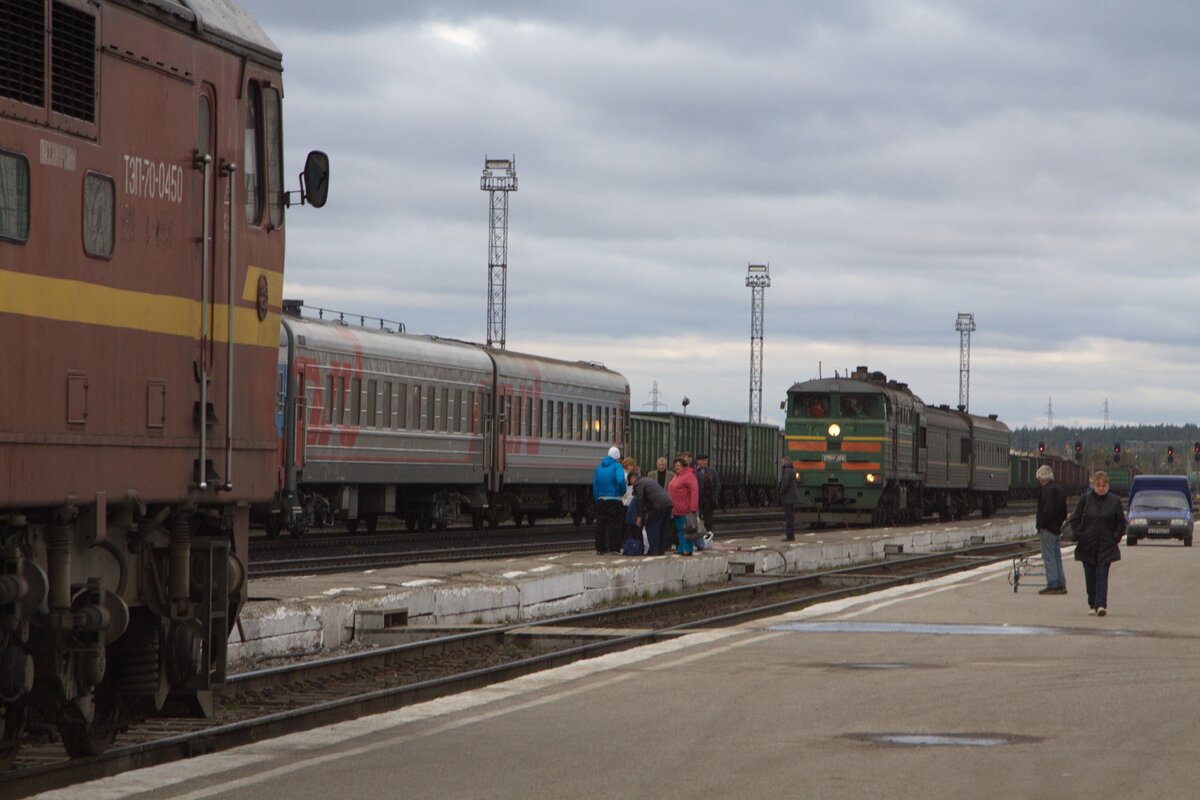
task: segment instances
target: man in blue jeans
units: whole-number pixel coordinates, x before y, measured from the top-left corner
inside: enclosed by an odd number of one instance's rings
[[[622,548],[625,508],[622,501],[627,488],[626,475],[620,460],[620,450],[614,446],[609,449],[608,453],[596,468],[593,481],[592,492],[596,513],[595,545],[597,554],[620,553]]]
[[[1041,547],[1047,585],[1038,594],[1066,594],[1065,575],[1062,565],[1060,535],[1061,528],[1067,517],[1067,500],[1065,491],[1054,481],[1053,471],[1049,465],[1041,465],[1036,472],[1036,477],[1039,483],[1036,525]]]

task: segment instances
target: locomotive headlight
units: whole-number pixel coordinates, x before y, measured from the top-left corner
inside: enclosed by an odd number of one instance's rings
[[[865,476],[865,480],[868,484],[872,484],[876,482],[876,475],[873,473],[867,473]]]
[[[828,435],[831,437],[836,437],[840,436],[841,432],[840,426],[836,423],[832,423],[828,429]]]

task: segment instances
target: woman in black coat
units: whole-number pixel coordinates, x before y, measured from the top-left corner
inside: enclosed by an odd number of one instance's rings
[[[1103,471],[1097,471],[1092,477],[1092,490],[1081,498],[1069,521],[1076,534],[1077,542],[1074,558],[1083,563],[1090,614],[1106,616],[1108,581],[1111,563],[1120,560],[1119,542],[1126,528],[1126,520],[1120,498],[1110,493],[1108,475]]]

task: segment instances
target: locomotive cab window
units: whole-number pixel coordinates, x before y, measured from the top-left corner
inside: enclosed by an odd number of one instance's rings
[[[28,238],[30,207],[30,174],[27,160],[22,156],[11,153],[0,151],[0,239],[23,242]]]
[[[263,92],[265,107],[265,121],[267,196],[269,222],[270,228],[277,228],[282,225],[284,204],[283,185],[283,156],[281,122],[281,103],[279,91],[272,87],[266,87]]]
[[[851,418],[858,418],[873,419],[881,416],[880,399],[879,395],[865,394],[846,394],[839,397],[840,416]]]
[[[115,237],[115,185],[111,178],[99,174],[87,173],[84,178],[83,207],[83,239],[85,252],[89,256],[97,258],[108,259],[112,257]]]
[[[794,416],[816,418],[822,418],[829,415],[831,408],[830,395],[823,393],[803,393],[797,395],[794,410]]]
[[[262,91],[257,81],[250,81],[246,98],[246,112],[244,140],[243,168],[245,200],[245,216],[247,224],[258,225],[262,219],[262,193],[260,185],[261,176],[262,152],[261,144],[262,138],[260,109],[262,100]]]

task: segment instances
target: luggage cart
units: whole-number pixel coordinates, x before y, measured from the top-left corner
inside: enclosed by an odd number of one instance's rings
[[[1018,591],[1021,579],[1027,576],[1045,576],[1044,562],[1040,554],[1036,555],[1032,554],[1013,558],[1008,577],[1014,593]]]

